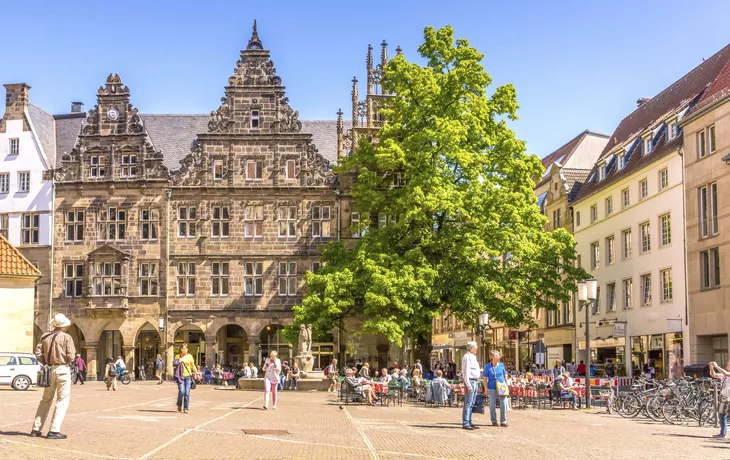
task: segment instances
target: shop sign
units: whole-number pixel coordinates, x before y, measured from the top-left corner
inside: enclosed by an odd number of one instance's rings
[[[563,346],[559,347],[548,347],[547,352],[548,364],[552,366],[557,361],[563,362]]]
[[[615,322],[614,327],[614,337],[625,337],[626,335],[626,323]]]

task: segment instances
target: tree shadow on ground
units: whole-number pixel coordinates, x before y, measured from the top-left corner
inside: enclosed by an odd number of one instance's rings
[[[9,431],[0,431],[0,436],[21,436],[30,437],[30,432]]]
[[[175,413],[178,411],[176,410],[159,410],[143,409],[139,409],[136,411],[140,412],[144,412],[163,413]]]

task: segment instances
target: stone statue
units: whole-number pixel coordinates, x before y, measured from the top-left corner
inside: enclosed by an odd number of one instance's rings
[[[295,358],[299,368],[305,373],[311,371],[313,366],[312,349],[312,326],[310,325],[301,324],[300,327],[298,345],[298,352]]]

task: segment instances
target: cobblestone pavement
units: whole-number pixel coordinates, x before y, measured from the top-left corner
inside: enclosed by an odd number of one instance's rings
[[[335,396],[327,393],[281,392],[278,410],[262,411],[263,395],[259,392],[228,391],[202,385],[192,392],[190,414],[178,413],[175,406],[176,388],[171,382],[158,386],[151,382],[136,382],[109,393],[101,382],[72,387],[72,401],[62,429],[69,439],[59,441],[28,437],[41,391],[35,389],[24,392],[0,389],[0,459],[91,459],[108,458],[145,459],[399,459],[417,458],[430,459],[568,459],[587,458],[615,459],[694,458],[713,459],[730,458],[730,441],[710,439],[716,428],[675,427],[612,416],[597,411],[547,410],[515,410],[508,413],[509,428],[492,428],[487,415],[475,414],[474,421],[481,429],[469,432],[460,429],[460,409],[430,408],[405,402],[402,407],[339,406]],[[246,434],[245,430],[272,430],[268,433]]]

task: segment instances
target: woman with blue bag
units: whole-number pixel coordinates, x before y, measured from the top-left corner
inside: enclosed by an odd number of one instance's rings
[[[483,377],[484,386],[488,389],[491,421],[493,426],[498,426],[497,420],[496,407],[497,401],[499,401],[500,409],[500,422],[499,426],[507,427],[506,415],[507,407],[507,399],[509,396],[509,388],[507,384],[506,370],[504,366],[500,361],[501,353],[495,349],[490,352],[490,362],[484,366]]]

